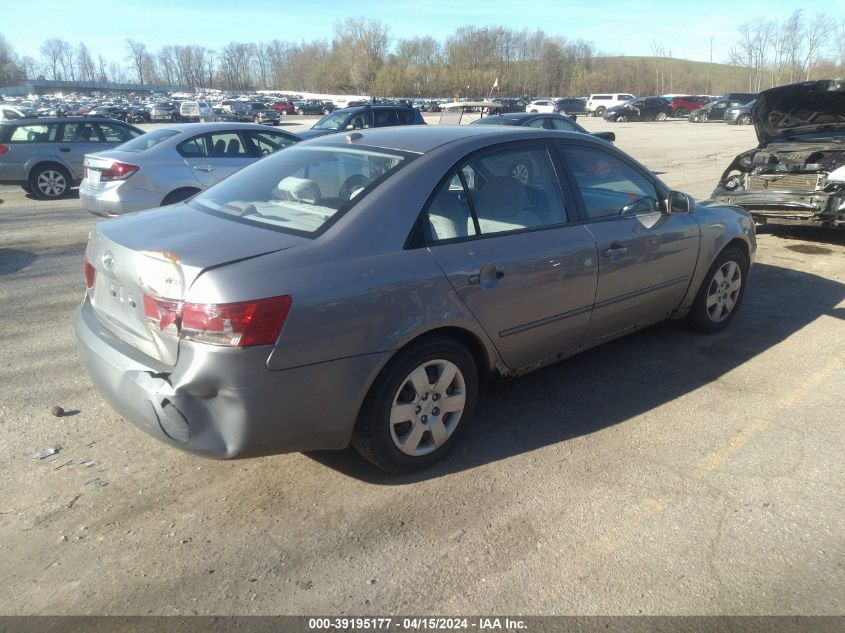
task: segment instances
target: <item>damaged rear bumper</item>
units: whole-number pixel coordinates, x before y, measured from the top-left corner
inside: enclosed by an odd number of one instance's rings
[[[179,360],[175,366],[162,365],[117,338],[100,325],[87,298],[75,313],[74,322],[78,348],[83,362],[99,392],[121,416],[143,431],[168,444],[206,457],[221,458],[325,449],[341,449],[347,447],[364,396],[389,353],[371,354],[277,371],[265,367],[269,350],[263,347],[234,349],[181,342]]]

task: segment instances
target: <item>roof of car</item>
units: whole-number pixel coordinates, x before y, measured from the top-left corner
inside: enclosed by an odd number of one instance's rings
[[[321,136],[307,141],[308,144],[334,146],[341,145],[348,146],[352,144],[424,154],[444,145],[466,139],[487,135],[494,142],[503,142],[528,138],[545,138],[551,135],[581,140],[592,138],[579,132],[568,132],[512,126],[476,125],[441,125],[433,126],[410,125],[371,129],[367,129]]]
[[[188,123],[168,125],[166,129],[176,130],[180,132],[187,132],[196,133],[235,129],[250,129],[266,131],[271,130],[290,135],[297,136],[293,133],[285,130],[277,130],[274,128],[269,128],[265,125],[243,122],[202,122],[198,123]]]
[[[18,125],[22,124],[27,125],[65,123],[90,122],[97,122],[116,123],[132,126],[122,121],[106,117],[69,116],[71,117],[44,117],[22,118],[0,121],[0,124],[7,125]]]

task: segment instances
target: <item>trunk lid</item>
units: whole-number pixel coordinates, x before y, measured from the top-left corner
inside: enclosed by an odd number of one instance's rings
[[[179,337],[148,326],[144,310],[144,295],[182,301],[196,278],[205,270],[288,248],[308,240],[302,238],[217,217],[180,204],[98,223],[92,232],[86,251],[86,259],[96,270],[95,285],[89,292],[92,306],[101,324],[118,338],[165,364],[176,364]]]

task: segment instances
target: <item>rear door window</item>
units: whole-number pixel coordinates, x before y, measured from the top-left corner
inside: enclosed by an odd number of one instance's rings
[[[65,143],[95,143],[100,142],[100,137],[93,123],[81,122],[79,123],[68,123],[64,124],[60,142]]]
[[[565,223],[567,218],[557,179],[545,146],[509,148],[490,152],[469,161],[441,185],[426,211],[424,227],[428,241],[432,242],[515,231]]]
[[[293,144],[294,140],[284,135],[277,132],[267,131],[249,131],[243,135],[251,142],[253,155],[258,156],[268,155]]]
[[[390,109],[379,109],[374,111],[374,127],[381,127],[394,126],[398,124],[398,119],[396,110]]]

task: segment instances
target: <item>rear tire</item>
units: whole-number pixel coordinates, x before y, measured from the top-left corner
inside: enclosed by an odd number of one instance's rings
[[[724,329],[734,318],[740,307],[745,291],[749,269],[749,262],[747,256],[739,247],[729,246],[722,251],[708,271],[700,287],[688,317],[688,322],[693,329],[703,333],[715,333]]]
[[[606,108],[602,107],[600,107],[595,110],[594,115],[597,117],[603,117],[605,112]]]
[[[658,112],[655,117],[656,121],[665,121],[667,118],[667,114],[664,112]]]
[[[44,200],[59,199],[67,195],[71,187],[71,177],[67,170],[62,166],[55,164],[46,164],[48,165],[37,166],[30,175],[29,186],[31,193],[38,198]]]
[[[478,371],[471,353],[461,344],[450,337],[437,336],[420,341],[401,351],[386,365],[367,396],[352,436],[352,445],[362,457],[384,471],[395,473],[407,473],[426,468],[442,458],[456,443],[472,419],[478,394]]]
[[[738,125],[748,125],[752,123],[752,119],[750,115],[746,114],[743,114],[738,117],[737,121],[736,121]]]

